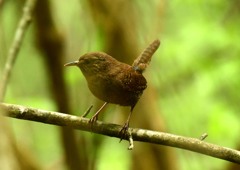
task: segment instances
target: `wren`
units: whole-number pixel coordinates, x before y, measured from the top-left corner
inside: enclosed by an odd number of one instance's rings
[[[133,63],[132,66],[126,64],[119,61],[107,54],[102,52],[93,52],[87,53],[80,57],[78,61],[74,61],[66,64],[63,66],[75,66],[79,67],[85,78],[87,80],[88,86],[93,95],[105,102],[103,105],[94,115],[89,121],[92,125],[98,118],[100,111],[109,103],[117,104],[123,106],[130,106],[131,108],[127,120],[123,126],[120,132],[121,140],[126,137],[129,125],[130,118],[133,110],[140,97],[147,86],[147,82],[142,74],[150,62],[152,56],[158,48],[161,42],[157,39],[152,42],[137,58]]]

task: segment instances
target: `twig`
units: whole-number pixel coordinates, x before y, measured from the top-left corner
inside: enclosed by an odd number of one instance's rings
[[[207,133],[203,133],[200,137],[200,141],[201,139],[202,141],[206,139],[208,136],[208,134]]]
[[[6,89],[11,73],[11,71],[15,62],[18,53],[20,48],[23,41],[24,36],[29,25],[32,17],[32,15],[36,0],[27,0],[27,1],[24,7],[23,12],[22,18],[21,18],[16,31],[15,34],[14,39],[8,53],[7,59],[4,70],[3,71],[2,79],[0,85],[0,101],[3,101],[6,91]]]
[[[132,135],[131,131],[129,131],[129,145],[128,150],[133,150],[134,146]]]
[[[47,111],[33,108],[16,105],[10,104],[0,103],[0,112],[1,114],[5,113],[6,116],[15,118],[20,119],[28,120],[50,124],[62,126],[66,126],[81,130],[88,131],[113,137],[116,137],[120,138],[119,133],[122,127],[122,126],[114,124],[99,122],[101,121],[96,121],[93,126],[93,130],[89,125],[89,119],[56,112]],[[195,138],[186,137],[160,132],[148,130],[134,128],[130,128],[131,134],[133,140],[169,146],[180,148],[207,155],[225,160],[236,163],[240,164],[240,151],[235,150],[205,142]]]

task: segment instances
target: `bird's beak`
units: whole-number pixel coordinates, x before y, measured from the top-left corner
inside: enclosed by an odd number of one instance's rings
[[[63,65],[65,66],[74,66],[78,65],[79,61],[74,61],[72,62],[70,62]]]

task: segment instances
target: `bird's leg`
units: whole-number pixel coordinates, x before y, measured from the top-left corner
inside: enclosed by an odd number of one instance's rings
[[[109,102],[105,102],[101,107],[92,117],[89,121],[89,122],[91,125],[92,126],[94,122],[96,122],[98,120],[98,116],[99,114],[102,110],[108,103]]]
[[[131,117],[134,106],[132,106],[129,114],[127,120],[123,126],[119,133],[120,135],[120,141],[121,143],[122,139],[126,138],[128,135],[128,130],[129,126],[130,118]]]
[[[92,104],[85,112],[81,117],[85,117],[84,118],[88,115],[91,110],[93,106]]]

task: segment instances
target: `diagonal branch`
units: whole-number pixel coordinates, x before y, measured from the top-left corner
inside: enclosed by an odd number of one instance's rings
[[[0,85],[0,101],[3,101],[5,95],[8,82],[10,78],[10,75],[19,51],[22,43],[23,41],[24,36],[31,21],[34,8],[36,0],[27,0],[23,10],[23,14],[21,19],[19,22],[17,29],[15,33],[14,39],[8,53],[7,59],[3,73],[2,79]]]
[[[112,137],[119,137],[119,131],[121,130],[121,126],[116,124],[104,123],[98,120],[92,127],[88,124],[89,119],[71,115],[43,110],[27,107],[12,104],[0,103],[0,115],[4,112],[6,116],[15,118],[19,119],[28,120],[49,124],[72,127],[72,128],[96,133]],[[158,144],[180,148],[199,153],[207,155],[232,162],[240,164],[240,151],[235,150],[205,142],[199,139],[180,136],[167,133],[160,132],[142,129],[130,128],[131,134],[134,141],[139,141],[151,143]]]

